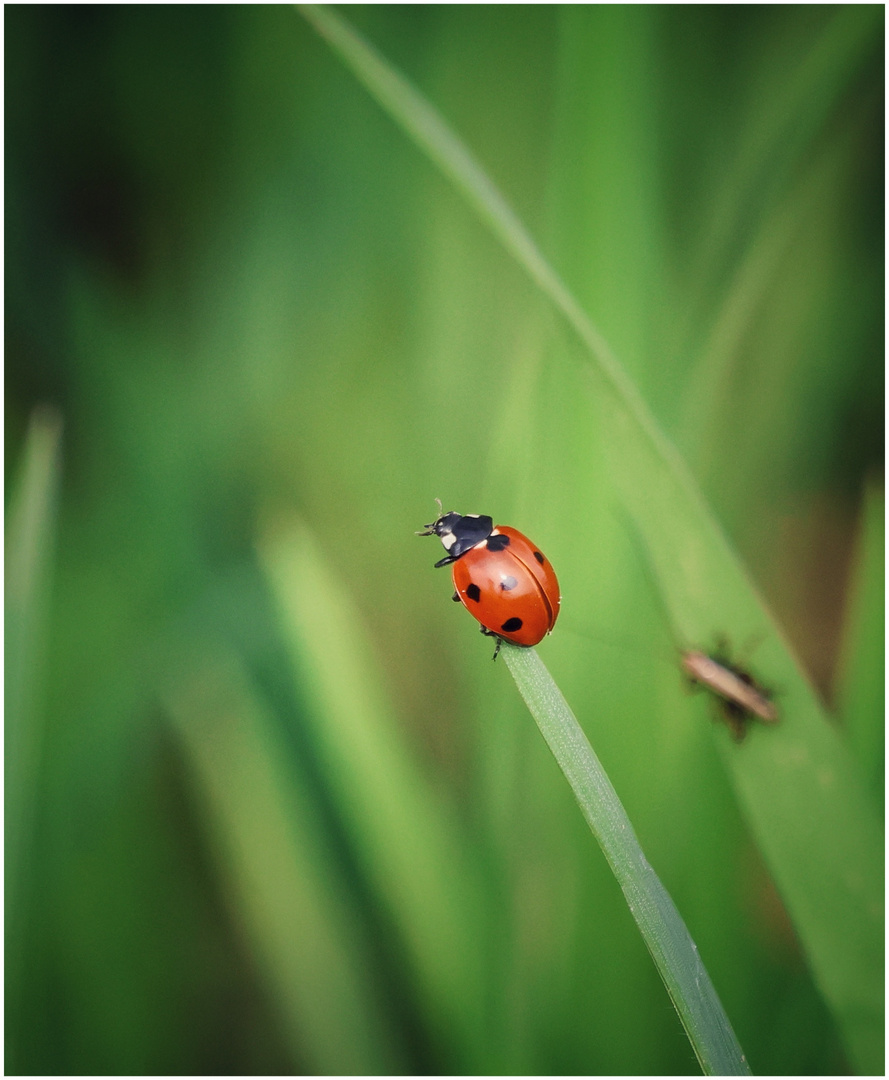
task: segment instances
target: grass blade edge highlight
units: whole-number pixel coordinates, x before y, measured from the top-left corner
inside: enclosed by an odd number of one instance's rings
[[[578,721],[536,651],[503,643],[502,654],[522,695],[569,784],[586,819],[622,889],[630,909],[676,1009],[703,1071],[711,1075],[750,1075],[749,1066],[696,947],[674,903],[646,859],[623,806]]]

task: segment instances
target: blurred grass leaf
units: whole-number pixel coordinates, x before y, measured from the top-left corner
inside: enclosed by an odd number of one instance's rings
[[[317,815],[295,770],[286,765],[292,759],[280,735],[253,692],[235,657],[216,649],[211,660],[195,664],[189,678],[168,693],[168,710],[192,769],[211,840],[235,911],[239,912],[268,985],[295,1062],[305,1062],[308,1071],[324,1075],[401,1072],[404,1066],[378,991],[368,976],[372,966],[362,962],[360,931],[318,829]]]
[[[39,754],[39,674],[55,524],[56,500],[60,471],[59,458],[61,419],[53,410],[41,409],[34,412],[27,432],[21,473],[13,488],[6,520],[5,583],[5,742],[7,839],[18,837],[26,813],[23,804],[34,796],[36,761]]]
[[[884,789],[885,739],[885,496],[882,486],[872,481],[866,489],[840,666],[840,679],[838,691],[839,713],[848,732],[851,745],[871,782],[871,787],[882,806]]]
[[[56,502],[60,476],[61,418],[53,409],[41,408],[34,411],[28,427],[21,470],[13,486],[6,517],[5,558],[5,722],[4,727],[5,907],[6,976],[19,986],[25,957],[30,877],[36,854],[35,845],[43,730],[42,715],[47,612],[56,521]],[[17,1008],[21,1003],[13,997],[6,1027],[6,1068],[16,1068],[18,1048]]]
[[[743,749],[725,745],[725,760],[747,818],[784,899],[820,988],[837,1018],[853,1061],[863,1072],[880,1068],[883,1043],[882,839],[879,824],[848,748],[831,724],[683,461],[602,337],[478,163],[433,107],[331,9],[304,5],[300,9],[377,100],[453,182],[467,202],[562,315],[587,352],[597,418],[605,434],[614,484],[642,537],[679,643],[703,647],[716,634],[729,632],[736,640],[764,636],[758,654],[765,679],[782,687],[783,723],[766,737],[751,739]]]
[[[376,671],[359,629],[360,621],[309,530],[299,522],[266,533],[260,544],[262,562],[272,589],[301,690],[309,699],[308,718],[323,770],[368,881],[388,909],[405,942],[420,996],[429,1015],[438,1019],[442,1052],[461,1061],[485,1060],[483,933],[485,910],[470,847],[419,772],[398,733]]]
[[[859,73],[864,59],[874,47],[883,16],[876,5],[842,5],[835,8],[799,64],[793,66],[777,85],[761,85],[760,93],[769,106],[756,112],[757,119],[737,141],[736,156],[708,209],[707,238],[700,248],[705,255],[730,250],[756,193],[765,201],[778,195],[778,200],[799,161],[808,154],[843,94]],[[700,265],[697,284],[702,293],[713,287],[713,266]]]

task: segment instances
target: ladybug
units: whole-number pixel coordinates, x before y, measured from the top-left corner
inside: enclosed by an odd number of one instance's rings
[[[551,564],[537,547],[523,534],[508,526],[494,526],[492,517],[482,515],[464,515],[449,511],[427,525],[418,535],[438,535],[448,555],[436,563],[436,567],[451,565],[455,592],[452,600],[462,603],[479,622],[483,634],[496,637],[495,660],[503,639],[525,647],[535,645],[551,632],[558,616],[561,598],[557,579]]]

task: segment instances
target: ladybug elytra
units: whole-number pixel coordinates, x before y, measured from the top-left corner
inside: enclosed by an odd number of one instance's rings
[[[552,566],[539,549],[523,534],[508,526],[494,526],[492,517],[482,515],[464,515],[449,511],[427,525],[419,535],[438,535],[448,555],[436,563],[436,567],[451,565],[455,593],[453,599],[462,603],[480,624],[482,632],[498,639],[495,658],[504,639],[522,646],[533,646],[552,630],[559,614],[560,598],[558,582]]]

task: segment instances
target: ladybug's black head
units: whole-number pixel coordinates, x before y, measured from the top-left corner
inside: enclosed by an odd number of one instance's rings
[[[493,530],[493,518],[482,515],[461,515],[455,512],[449,512],[438,517],[434,522],[427,524],[419,535],[438,535],[448,555],[434,565],[438,567],[452,563],[466,552],[489,537]]]

